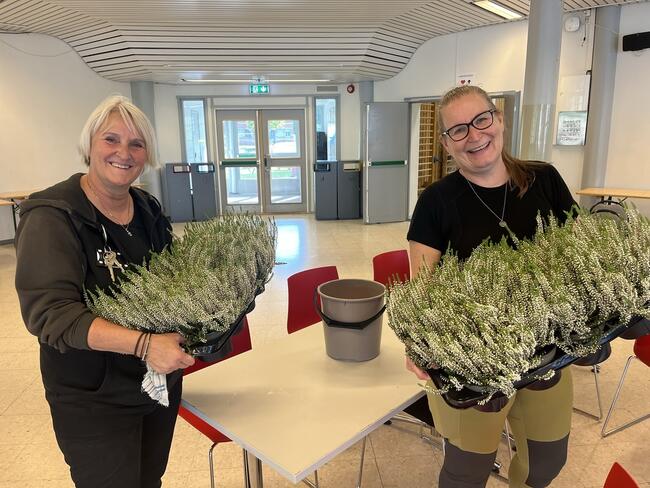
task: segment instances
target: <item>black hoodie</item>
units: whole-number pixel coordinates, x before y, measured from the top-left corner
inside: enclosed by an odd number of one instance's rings
[[[87,413],[117,409],[122,412],[124,407],[146,411],[154,407],[154,402],[140,390],[140,386],[146,367],[136,356],[90,350],[87,342],[88,330],[96,316],[86,307],[83,296],[84,288],[93,290],[98,286],[105,289],[111,284],[108,268],[98,264],[97,251],[105,248],[105,243],[95,209],[86,197],[80,185],[81,172],[45,190],[33,194],[20,205],[20,221],[15,240],[17,260],[15,281],[23,318],[29,331],[38,337],[41,348],[41,371],[48,401]],[[132,188],[130,192],[144,222],[153,251],[159,252],[171,242],[171,228],[156,199],[144,191]],[[172,386],[181,374],[177,371],[168,376],[168,387]],[[127,255],[111,238],[109,233],[108,242],[111,248]]]

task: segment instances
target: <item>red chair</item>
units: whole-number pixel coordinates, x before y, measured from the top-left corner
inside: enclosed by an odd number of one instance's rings
[[[372,261],[373,265],[373,280],[388,286],[391,281],[395,281],[396,277],[400,281],[408,281],[410,278],[410,266],[408,254],[406,250],[396,250],[383,253],[375,256]]]
[[[230,439],[181,405],[177,414],[200,432],[210,439],[213,443],[209,450],[208,454],[210,473],[211,488],[215,488],[213,456],[213,451],[218,443],[229,442]],[[212,362],[207,362],[196,359],[194,364],[184,370],[183,375],[187,375],[204,368],[252,349],[250,333],[246,316],[244,322],[240,331],[231,338],[232,350],[225,358]]]
[[[606,431],[607,425],[618,400],[624,381],[630,365],[634,359],[638,359],[647,366],[650,367],[650,335],[645,335],[636,339],[633,347],[634,355],[628,357],[628,358],[618,385],[611,405],[601,431],[602,438],[642,421],[650,417],[650,414],[644,415],[612,429]]]
[[[603,488],[639,488],[639,486],[629,473],[619,464],[616,461],[612,466],[610,470],[606,480]]]
[[[338,279],[338,274],[336,266],[326,266],[324,267],[314,268],[299,272],[294,274],[287,279],[288,291],[288,305],[287,330],[290,334],[321,321],[313,305],[313,300],[314,292],[320,284],[330,281]]]

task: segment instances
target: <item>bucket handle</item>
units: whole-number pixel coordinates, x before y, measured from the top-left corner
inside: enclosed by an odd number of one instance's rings
[[[313,296],[313,302],[316,312],[327,325],[332,327],[352,329],[363,329],[382,315],[386,308],[385,303],[382,307],[375,315],[363,321],[357,322],[343,322],[335,320],[325,315],[321,309],[320,305],[318,302],[318,290],[315,288]]]

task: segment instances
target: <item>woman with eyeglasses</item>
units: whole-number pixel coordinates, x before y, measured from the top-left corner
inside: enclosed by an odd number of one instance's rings
[[[536,217],[539,212],[544,218],[552,214],[563,221],[575,202],[565,183],[555,168],[549,164],[535,161],[522,161],[508,154],[504,147],[504,128],[503,115],[495,106],[485,91],[475,86],[460,86],[446,93],[440,103],[438,126],[442,128],[441,143],[457,164],[459,170],[430,185],[421,195],[417,203],[408,233],[412,274],[416,275],[422,264],[437,265],[446,249],[453,249],[461,260],[468,258],[475,247],[487,238],[497,243],[511,231],[520,239],[532,237],[536,230]],[[559,473],[566,461],[572,409],[572,382],[568,367],[548,381],[539,381],[519,391],[511,398],[497,398],[485,405],[463,410],[451,408],[439,395],[429,395],[429,404],[436,428],[445,439],[446,451],[439,481],[440,488],[484,487],[491,472],[506,419],[511,426],[517,448],[509,470],[509,487],[547,487]],[[407,358],[407,368],[423,380],[429,380],[428,375]]]

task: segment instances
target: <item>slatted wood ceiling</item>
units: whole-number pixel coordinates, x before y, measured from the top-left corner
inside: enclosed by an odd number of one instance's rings
[[[148,80],[175,83],[183,78],[216,79],[248,79],[256,74],[275,79],[327,79],[335,81],[381,80],[394,76],[406,65],[417,48],[432,37],[503,22],[499,17],[484,11],[464,0],[415,1],[411,0],[171,0],[0,0],[0,33],[39,33],[51,35],[68,43],[92,69],[105,78],[118,81]],[[609,5],[634,3],[640,0],[564,0],[565,12]],[[530,0],[501,0],[500,3],[528,16]]]

